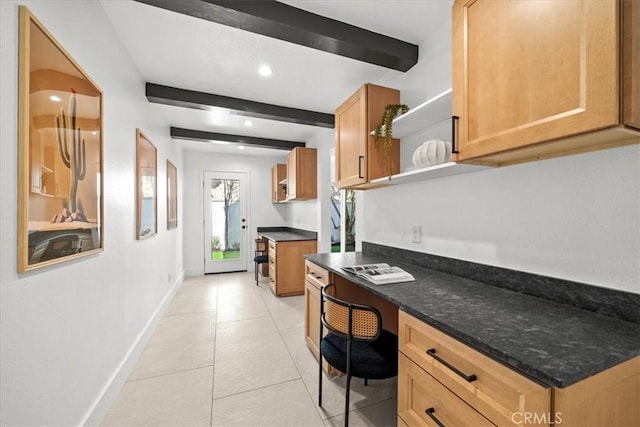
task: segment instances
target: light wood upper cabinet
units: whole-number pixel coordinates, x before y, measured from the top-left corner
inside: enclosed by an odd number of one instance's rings
[[[315,148],[297,147],[291,151],[287,157],[287,200],[300,200],[315,199],[317,196],[317,151]]]
[[[387,156],[382,148],[376,151],[374,138],[370,133],[381,120],[384,109],[388,104],[400,104],[400,94],[398,90],[370,84],[365,84],[354,93],[340,106],[336,110],[335,116],[336,136],[336,180],[338,188],[367,188],[369,182],[374,179],[399,173],[400,169],[400,155],[399,140],[394,139],[391,155],[391,170],[390,170]]]
[[[272,167],[272,178],[271,195],[272,203],[278,203],[286,200],[286,193],[283,186],[279,183],[287,178],[287,164],[277,164]]]
[[[622,124],[638,124],[638,29],[627,28],[626,37],[637,45],[622,51],[629,64],[620,55],[621,31],[621,2],[614,0],[541,1],[537,0],[506,1],[456,0],[453,7],[453,115],[459,117],[456,135],[459,161],[475,161],[492,165],[508,164],[626,144],[640,141],[639,137]],[[638,5],[630,1],[624,17],[637,13]],[[629,70],[626,75],[627,84],[620,84],[621,67]],[[635,58],[630,60],[631,49],[635,49]]]
[[[623,113],[623,123],[627,126],[640,130],[640,77],[640,35],[640,3],[636,0],[622,0],[622,67]]]

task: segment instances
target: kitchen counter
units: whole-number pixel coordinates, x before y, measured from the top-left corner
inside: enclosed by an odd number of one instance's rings
[[[359,253],[306,254],[308,260],[342,277],[395,304],[402,310],[441,330],[449,335],[542,384],[564,388],[630,359],[640,354],[640,324],[531,295],[418,265],[409,261],[411,257],[391,259],[378,253]],[[342,266],[386,262],[400,267],[412,274],[416,280],[412,282],[376,285],[343,271]],[[636,296],[631,295],[632,305],[637,302]]]
[[[281,241],[300,241],[317,240],[317,233],[309,231],[297,229],[289,227],[257,227],[257,234],[269,240],[278,242]]]

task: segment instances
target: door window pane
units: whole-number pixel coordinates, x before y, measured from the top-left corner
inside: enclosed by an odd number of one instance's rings
[[[210,190],[211,216],[211,260],[215,261],[219,260],[240,259],[241,225],[241,219],[239,193],[240,181],[233,179],[212,179]]]

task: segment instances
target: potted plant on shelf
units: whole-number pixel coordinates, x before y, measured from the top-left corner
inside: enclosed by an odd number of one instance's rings
[[[379,151],[382,144],[388,160],[389,172],[390,176],[392,173],[392,165],[391,154],[393,134],[393,119],[400,115],[409,111],[409,107],[405,104],[390,104],[385,107],[381,120],[375,129],[374,134],[375,138],[374,143],[375,148]]]

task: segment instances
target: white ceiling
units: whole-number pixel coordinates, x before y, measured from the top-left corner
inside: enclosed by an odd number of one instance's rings
[[[128,0],[100,0],[103,7],[146,82],[278,105],[332,114],[337,106],[365,82],[377,82],[389,73],[402,74],[397,71],[313,49]],[[283,0],[289,5],[415,44],[421,44],[433,29],[450,17],[451,0]],[[318,128],[270,120],[249,118],[254,124],[250,128],[243,125],[247,117],[230,114],[221,108],[208,111],[153,104],[171,126],[211,132],[236,134],[304,142],[308,141]],[[203,149],[226,152],[270,155],[284,153],[280,150],[252,148],[240,152],[235,144],[223,145],[198,142],[187,143],[175,140],[187,149]],[[261,64],[269,64],[273,70],[273,76],[266,78],[258,75],[257,70]]]

